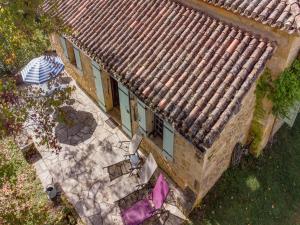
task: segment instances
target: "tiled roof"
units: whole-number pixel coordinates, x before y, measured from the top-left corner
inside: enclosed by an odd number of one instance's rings
[[[300,33],[300,4],[299,0],[201,0],[226,9],[255,20],[286,31],[290,33]]]
[[[73,34],[70,39],[130,89],[140,98],[144,100],[150,107],[172,123],[179,132],[201,149],[208,147],[216,140],[226,124],[233,115],[238,112],[242,99],[263,69],[267,61],[271,56],[274,49],[273,43],[267,40],[195,10],[170,0],[63,0],[56,10],[57,15],[61,15],[63,20],[73,28]]]

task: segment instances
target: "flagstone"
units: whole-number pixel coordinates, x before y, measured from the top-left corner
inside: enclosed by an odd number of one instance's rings
[[[119,129],[112,129],[104,122],[109,118],[78,88],[73,95],[76,102],[71,107],[75,110],[67,109],[73,112],[83,111],[92,114],[94,119],[90,118],[85,120],[81,119],[80,127],[79,125],[67,130],[59,125],[60,129],[57,130],[58,139],[63,149],[57,154],[51,152],[44,146],[39,146],[38,149],[41,153],[43,160],[37,162],[35,167],[44,187],[53,182],[59,184],[66,196],[73,205],[81,218],[86,224],[97,225],[123,225],[118,204],[114,203],[116,194],[111,192],[110,186],[124,179],[127,180],[126,185],[131,186],[136,180],[136,176],[129,177],[126,175],[111,181],[108,170],[103,167],[111,165],[124,160],[124,156],[128,150],[128,144],[121,145],[120,141],[129,140]],[[83,113],[83,117],[90,115]]]
[[[38,175],[41,182],[44,188],[45,186],[45,189],[48,185],[52,184],[53,180],[52,181],[52,176],[49,171],[46,171],[42,172],[37,172],[37,176]]]
[[[100,214],[101,213],[101,209],[99,203],[98,203],[92,199],[88,198],[87,198],[83,200],[82,201],[83,213],[88,217],[92,216],[96,214]]]
[[[101,213],[98,214],[94,215],[93,215],[89,217],[89,219],[92,224],[93,225],[104,225],[102,221]]]

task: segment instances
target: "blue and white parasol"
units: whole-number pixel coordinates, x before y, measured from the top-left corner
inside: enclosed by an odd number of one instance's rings
[[[28,65],[21,71],[22,78],[25,83],[37,84],[41,84],[55,77],[61,73],[64,69],[64,65],[62,61],[59,57],[55,56],[41,56],[30,61]]]

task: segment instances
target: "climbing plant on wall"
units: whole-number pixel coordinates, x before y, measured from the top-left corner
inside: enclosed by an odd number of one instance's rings
[[[273,81],[272,88],[268,94],[268,98],[272,101],[273,105],[273,114],[279,117],[284,118],[288,117],[288,114],[290,110],[294,105],[297,101],[300,101],[300,60],[295,60],[291,66],[283,71],[277,79]]]
[[[262,75],[261,76],[257,83],[255,94],[256,96],[256,100],[253,118],[252,123],[250,130],[250,138],[252,142],[251,147],[251,151],[254,155],[258,156],[260,154],[259,150],[260,144],[262,140],[263,134],[263,125],[261,122],[264,118],[266,116],[266,112],[263,107],[263,99],[267,96],[270,91],[271,87],[270,82],[271,84],[271,73],[269,69],[266,69]]]
[[[300,99],[300,61],[296,59],[291,66],[287,68],[279,75],[277,79],[273,80],[269,69],[266,69],[258,81],[256,89],[256,102],[253,120],[250,132],[250,137],[252,141],[251,150],[253,154],[257,156],[261,154],[260,144],[262,140],[263,134],[263,125],[261,122],[267,114],[263,107],[263,99],[265,98],[269,99],[272,103],[272,113],[277,117],[283,118],[287,118],[290,110]]]

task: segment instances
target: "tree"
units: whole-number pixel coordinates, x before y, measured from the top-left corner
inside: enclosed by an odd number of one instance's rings
[[[1,139],[7,136],[12,136],[17,137],[24,129],[31,135],[33,135],[38,144],[45,145],[51,149],[56,151],[60,151],[60,145],[58,144],[56,136],[54,132],[54,128],[58,119],[61,118],[62,111],[60,109],[70,97],[74,88],[70,85],[63,89],[57,89],[53,91],[51,95],[45,95],[42,89],[38,88],[34,89],[30,86],[17,87],[14,78],[7,78],[4,80],[0,80],[0,139]],[[54,86],[59,86],[57,79],[48,83],[49,89],[53,89]]]
[[[67,30],[60,19],[55,16],[56,2],[59,0],[46,0],[52,6],[46,13],[43,9],[44,0],[0,0],[0,138],[7,136],[17,136],[24,130],[30,130],[40,145],[41,144],[46,145],[53,149],[59,150],[60,147],[57,142],[53,129],[56,124],[56,115],[60,113],[60,108],[70,97],[73,88],[69,87],[64,90],[55,91],[51,96],[43,97],[41,90],[37,90],[33,91],[31,87],[24,86],[20,87],[17,86],[15,80],[12,76],[16,74],[33,58],[44,54],[46,50],[49,50],[50,43],[48,38],[50,33],[55,32],[66,32]],[[49,84],[55,86],[55,82]]]
[[[29,60],[40,55],[49,48],[50,44],[49,45],[48,35],[52,32],[60,32],[65,30],[59,18],[52,16],[43,12],[42,8],[44,0],[0,0],[0,77],[16,74]],[[56,0],[50,0],[55,4]],[[55,10],[54,6],[51,10]]]

